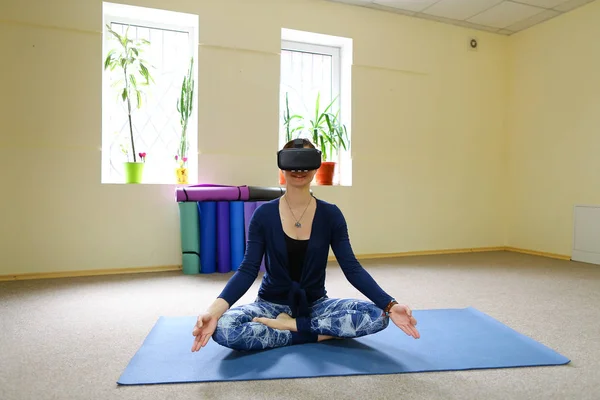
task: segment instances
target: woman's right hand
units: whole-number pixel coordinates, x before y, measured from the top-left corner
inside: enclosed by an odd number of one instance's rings
[[[193,334],[195,338],[192,348],[192,352],[196,352],[206,345],[215,331],[217,324],[219,318],[210,313],[204,313],[198,317],[196,324],[193,330]]]

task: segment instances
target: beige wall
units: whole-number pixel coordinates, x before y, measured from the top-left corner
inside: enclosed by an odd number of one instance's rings
[[[275,154],[277,143],[280,29],[284,27],[354,38],[353,99],[353,187],[314,188],[317,196],[340,205],[347,218],[355,251],[360,254],[498,246],[505,245],[505,132],[508,38],[342,4],[305,0],[174,1],[140,0],[131,4],[200,14],[199,88],[200,176],[206,181],[227,184],[277,185]],[[0,5],[0,68],[2,137],[0,143],[0,174],[2,185],[2,209],[0,274],[171,265],[180,263],[178,208],[174,200],[174,185],[100,185],[102,24],[101,0],[4,0]],[[481,44],[478,52],[468,51],[468,38],[475,32]],[[557,198],[565,193],[557,187]],[[569,74],[577,73],[572,63]]]
[[[573,206],[577,204],[600,204],[600,50],[596,38],[600,37],[600,2],[596,1],[572,12],[511,37],[509,115],[507,128],[509,165],[508,176],[509,207],[510,211],[508,245],[545,252],[570,255],[572,250],[573,220]]]

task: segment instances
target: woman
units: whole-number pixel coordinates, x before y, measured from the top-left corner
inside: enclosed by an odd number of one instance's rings
[[[420,337],[409,307],[399,304],[379,286],[355,258],[349,240],[345,218],[337,206],[315,198],[309,189],[316,171],[305,172],[284,171],[286,182],[286,192],[281,198],[267,202],[255,211],[250,222],[246,252],[242,263],[222,292],[205,313],[199,316],[193,330],[194,340],[192,351],[196,352],[206,345],[211,337],[217,343],[229,348],[243,351],[260,350],[304,343],[318,342],[334,338],[355,338],[379,332],[388,326],[390,320],[408,335],[416,339]],[[330,245],[343,272],[350,283],[372,301],[328,298],[324,287],[326,267]],[[255,303],[230,308],[252,285],[258,274],[264,254],[267,268]],[[308,140],[304,140],[304,148],[316,148]],[[283,147],[287,150],[293,146],[291,141]]]

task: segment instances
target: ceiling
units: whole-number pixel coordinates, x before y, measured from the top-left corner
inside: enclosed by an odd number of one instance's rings
[[[518,0],[514,1],[498,0],[328,0],[331,1],[356,5],[371,8],[389,11],[397,13],[475,29],[487,31],[505,35],[510,35],[570,11],[595,0]]]

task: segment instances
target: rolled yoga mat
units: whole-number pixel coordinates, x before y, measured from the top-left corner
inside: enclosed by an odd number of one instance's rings
[[[259,203],[254,201],[248,201],[244,203],[244,209],[245,231],[245,238],[244,243],[247,248],[247,244],[250,222],[252,217]],[[261,264],[260,271],[267,271],[264,263],[264,255]]]
[[[260,271],[265,272],[266,270],[265,260],[265,256],[264,255],[261,263],[260,270]],[[268,202],[269,201],[258,201],[256,204],[256,209],[262,205]]]
[[[250,222],[253,214],[256,208],[256,202],[252,201],[245,201],[244,204],[244,212],[245,234],[245,243],[247,242],[248,238],[248,234]]]
[[[230,222],[230,202],[226,201],[219,201],[217,204],[217,271],[221,273],[226,273],[231,271],[231,261]]]
[[[217,262],[217,206],[216,202],[206,201],[197,203],[199,207],[200,227],[200,263],[201,265],[200,272],[207,274],[216,272]]]
[[[246,353],[232,350],[217,344],[211,339],[206,346],[196,353],[190,351],[194,339],[190,335],[190,330],[196,322],[197,316],[161,317],[157,322],[117,382],[121,385],[257,380],[335,376],[408,373],[480,369],[560,365],[570,363],[569,359],[540,343],[510,328],[489,316],[473,308],[445,309],[413,311],[422,337],[417,340],[410,338],[392,323],[383,331],[356,339],[333,340]]]
[[[248,191],[249,195],[248,200],[255,201],[259,200],[266,201],[275,199],[281,197],[286,192],[285,188],[281,187],[268,187],[252,186],[248,186]]]
[[[184,274],[198,274],[200,271],[200,233],[199,210],[199,204],[195,202],[181,202],[177,204],[179,205],[180,223],[181,246],[182,254],[182,269]]]
[[[248,200],[249,194],[247,186],[227,186],[223,185],[201,184],[203,185],[198,185],[183,187],[178,187],[176,190],[176,199],[178,202],[197,201],[231,201]]]
[[[231,270],[236,271],[242,262],[243,261],[245,245],[245,233],[244,202],[240,201],[229,202],[230,242],[230,249],[231,253],[230,257],[231,261]]]
[[[287,190],[283,187],[266,187],[252,186],[248,186],[248,191],[249,195],[248,200],[253,201],[268,201],[276,199],[284,195]],[[312,189],[309,193],[313,194]]]

